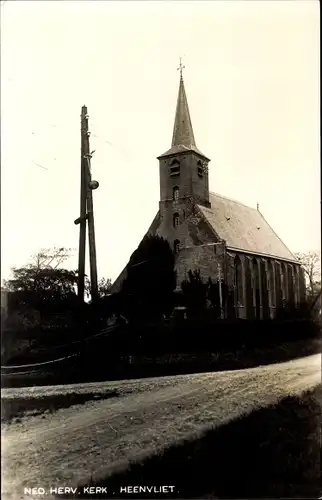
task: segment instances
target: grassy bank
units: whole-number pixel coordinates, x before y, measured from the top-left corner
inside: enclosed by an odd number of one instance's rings
[[[173,354],[166,354],[162,356],[137,356],[132,358],[132,366],[129,371],[140,373],[151,370],[159,375],[163,374],[168,375],[172,369],[172,374],[182,373],[210,371],[220,371],[251,368],[261,365],[267,365],[275,363],[285,362],[289,360],[307,356],[321,352],[321,341],[314,339],[282,343],[279,345],[272,345],[264,347],[259,347],[249,348],[245,347],[234,350],[230,350],[193,353],[190,352],[186,353],[182,352]]]
[[[74,392],[63,395],[63,394],[38,397],[20,398],[14,398],[3,401],[1,407],[1,424],[15,422],[19,422],[22,417],[27,417],[48,414],[63,408],[68,408],[75,405],[80,405],[85,403],[88,401],[95,401],[118,396],[117,391],[108,391],[100,393],[94,392],[90,392],[86,394],[82,394]]]
[[[277,405],[255,411],[248,416],[242,417],[227,425],[208,432],[199,439],[171,447],[161,455],[152,457],[140,463],[134,464],[126,471],[104,479],[99,483],[89,485],[108,487],[109,494],[103,497],[116,498],[130,495],[120,493],[120,486],[135,485],[175,485],[175,493],[165,496],[187,498],[211,496],[213,498],[282,498],[317,498],[320,492],[320,455],[321,397],[321,387],[298,397],[287,397]],[[152,498],[160,495],[140,493],[140,498],[148,497]],[[83,494],[81,498],[91,498]]]

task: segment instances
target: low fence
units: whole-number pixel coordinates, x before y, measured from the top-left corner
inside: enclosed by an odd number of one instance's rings
[[[53,355],[44,359],[44,353],[38,362],[28,363],[14,363],[1,367],[2,383],[4,387],[15,387],[27,385],[45,385],[128,378],[135,378],[216,370],[239,369],[286,360],[296,357],[312,354],[320,351],[320,327],[309,321],[288,321],[250,322],[241,320],[232,322],[224,321],[213,322],[206,324],[197,321],[166,325],[157,325],[110,327],[84,339],[56,347],[64,350],[64,356]]]

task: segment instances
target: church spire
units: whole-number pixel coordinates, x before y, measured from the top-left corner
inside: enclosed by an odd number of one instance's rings
[[[180,57],[180,64],[178,68],[180,71],[180,81],[179,88],[176,111],[175,119],[172,142],[172,147],[177,146],[185,146],[189,148],[192,146],[196,147],[192,125],[189,110],[182,73],[183,67]]]
[[[163,154],[157,157],[159,158],[165,157],[188,152],[188,151],[196,153],[200,156],[209,161],[210,161],[196,146],[189,109],[184,84],[182,72],[184,68],[180,57],[180,66],[176,69],[180,70],[180,79],[174,126],[172,140],[171,148]]]

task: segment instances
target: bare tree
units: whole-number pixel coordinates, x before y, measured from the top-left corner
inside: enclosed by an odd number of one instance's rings
[[[31,265],[37,268],[38,270],[43,269],[56,269],[65,261],[69,258],[73,256],[75,252],[75,249],[62,247],[58,248],[55,247],[51,249],[42,249],[32,256],[31,261]]]
[[[303,269],[305,273],[307,282],[307,287],[308,295],[313,298],[317,294],[321,288],[321,253],[318,251],[312,251],[307,253],[297,253],[295,254],[298,259],[301,263]]]

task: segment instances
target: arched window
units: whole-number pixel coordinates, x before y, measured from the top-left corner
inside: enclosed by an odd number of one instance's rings
[[[285,293],[284,280],[283,267],[281,264],[280,269],[280,276],[281,292],[281,296],[283,302],[285,299]]]
[[[253,258],[253,269],[254,289],[255,309],[255,315],[256,319],[260,319],[261,300],[260,299],[260,288],[259,269],[258,262],[256,258]]]
[[[174,159],[171,163],[170,168],[170,175],[171,177],[175,177],[180,175],[180,164],[178,160]]]
[[[173,199],[174,201],[178,201],[179,197],[179,190],[178,186],[175,186],[173,189]]]
[[[176,254],[179,253],[180,249],[180,241],[176,239],[175,241],[174,239],[174,251]]]
[[[240,306],[244,305],[243,286],[243,279],[242,264],[240,259],[238,255],[237,255],[234,260],[235,280],[236,300],[236,304]]]
[[[273,265],[271,261],[268,261],[267,276],[267,281],[268,299],[268,303],[269,307],[275,307],[276,303],[275,302],[275,295],[274,280],[274,276]]]
[[[288,272],[287,265],[284,261],[281,266],[281,277],[282,287],[283,299],[284,301],[288,301]]]
[[[246,294],[245,298],[246,306],[247,310],[246,317],[250,319],[253,319],[254,315],[254,304],[253,281],[253,277],[251,257],[246,256],[244,262],[245,284],[245,290]]]
[[[297,264],[295,267],[294,279],[295,278],[294,286],[295,294],[295,301],[296,305],[298,305],[300,301],[299,284],[299,267]]]
[[[292,265],[290,263],[287,267],[288,281],[288,298],[290,303],[293,304],[294,304],[295,300],[295,296],[294,291],[295,291],[294,282],[294,269]]]
[[[259,290],[260,288],[259,275],[258,262],[256,258],[254,256],[253,261],[253,272],[254,284],[254,288],[255,290]]]
[[[275,260],[274,264],[275,272],[275,303],[277,311],[281,306],[282,304],[282,294],[281,273],[281,267],[280,262]]]
[[[180,225],[180,221],[179,212],[178,214],[177,212],[173,214],[173,226],[176,227]]]

